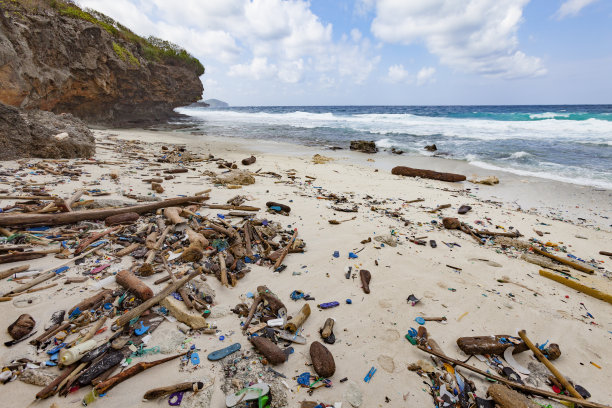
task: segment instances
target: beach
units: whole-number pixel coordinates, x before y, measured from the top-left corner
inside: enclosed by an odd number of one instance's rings
[[[67,198],[80,188],[111,193],[103,198],[135,203],[125,195],[152,196],[151,184],[142,181],[171,168],[185,167],[188,171],[162,183],[161,199],[191,195],[211,188],[206,204],[224,204],[235,195],[246,195],[245,204],[261,208],[254,217],[278,222],[286,231],[296,230],[305,244],[304,253],[290,253],[281,272],[257,264],[233,287],[225,287],[211,274],[205,281],[215,292],[215,302],[207,321],[217,326],[216,334],[181,334],[173,321],[165,321],[152,333],[147,348],[160,344],[168,337],[179,337],[177,352],[195,344],[202,363],[180,370],[176,361],[165,363],[114,387],[94,404],[102,406],[150,406],[157,403],[141,401],[145,391],[154,387],[205,379],[209,407],[225,407],[227,373],[220,362],[206,361],[207,353],[240,342],[242,352],[253,349],[239,325],[244,319],[229,311],[239,303],[251,303],[247,295],[264,284],[285,303],[289,316],[297,313],[306,301],[289,298],[296,289],[310,295],[312,313],[302,326],[307,345],[293,344],[294,351],[285,363],[273,367],[287,378],[266,373],[266,380],[275,381],[287,402],[279,406],[298,407],[301,401],[341,402],[347,408],[359,393],[362,407],[432,407],[432,398],[423,382],[429,380],[407,369],[407,365],[430,358],[404,338],[410,328],[418,328],[417,317],[444,316],[445,322],[428,321],[424,327],[447,355],[462,361],[468,357],[455,344],[460,336],[516,335],[523,328],[534,343],[558,343],[563,355],[553,363],[563,374],[592,393],[591,400],[604,404],[612,402],[610,354],[612,320],[609,304],[538,275],[541,267],[519,259],[524,251],[513,247],[502,248],[494,239],[482,245],[469,234],[441,227],[443,217],[455,217],[478,229],[509,233],[520,230],[522,241],[547,243],[550,250],[561,248],[597,267],[591,277],[572,269],[572,277],[612,294],[612,259],[598,252],[612,250],[612,190],[576,185],[476,167],[464,161],[382,153],[370,154],[261,140],[192,135],[187,132],[103,129],[94,131],[98,147],[93,161],[77,160],[78,176],[26,173],[23,166],[39,159],[3,162],[2,188],[15,195],[22,192],[15,182],[15,170],[21,167],[20,181],[45,184],[47,192]],[[0,303],[0,326],[6,327],[24,312],[33,316],[41,333],[52,312],[68,308],[97,291],[96,281],[133,265],[129,256],[114,258],[102,252],[100,261],[112,264],[105,272],[80,283],[56,286],[28,295],[38,298],[32,304],[16,308],[14,300]],[[327,345],[337,365],[331,386],[316,389],[311,396],[293,378],[312,369],[308,345],[321,340],[319,330],[328,318],[334,319],[335,344]],[[392,175],[390,169],[398,165],[463,174],[469,179],[497,176],[500,184],[489,186],[465,182],[453,183]],[[252,173],[256,183],[233,189],[212,182],[210,172],[223,173],[209,155],[231,162]],[[41,388],[18,381],[10,383],[11,406],[28,406]],[[0,353],[3,364],[21,357],[43,362],[46,357],[24,341]],[[161,163],[156,159],[177,146],[204,160],[184,163]],[[63,398],[56,396],[37,405],[78,406],[90,387],[85,387]],[[13,265],[30,264],[32,269],[44,269],[63,262],[50,256]],[[212,218],[223,213],[226,221],[237,226],[243,219],[230,217],[226,211],[201,207],[197,213]],[[269,200],[291,206],[289,215],[263,212]],[[477,386],[476,394],[484,399],[488,385],[480,376],[461,370]],[[363,293],[358,271],[364,269],[371,272],[370,293]],[[80,276],[94,265],[89,261],[66,271],[62,276]],[[536,360],[529,351],[514,355],[518,363],[526,367]],[[2,294],[19,286],[14,280],[0,281]],[[154,275],[143,279],[157,294],[161,289]],[[245,167],[239,161],[253,154],[257,162]],[[339,306],[328,309],[317,308],[318,304],[337,301]],[[465,216],[456,214],[462,204],[473,207]],[[330,159],[321,164],[313,163],[315,153]],[[486,371],[485,363],[471,358],[470,364]],[[108,329],[95,337],[99,342],[113,333]],[[363,380],[372,367],[377,368],[369,383]],[[153,354],[139,358],[138,362],[162,357]],[[108,252],[122,248],[111,240]],[[420,300],[414,306],[406,299],[412,295]],[[190,394],[184,394],[183,405],[190,404]],[[92,225],[92,232],[104,229],[103,225]],[[5,330],[1,341],[11,340]],[[354,275],[345,278],[348,266]],[[4,207],[15,200],[2,200]],[[449,207],[429,212],[448,203]]]

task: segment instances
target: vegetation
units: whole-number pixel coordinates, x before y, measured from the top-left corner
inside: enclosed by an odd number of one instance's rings
[[[198,59],[189,54],[186,50],[179,46],[170,42],[152,36],[144,38],[136,34],[115,20],[95,10],[89,9],[84,10],[75,5],[71,0],[50,0],[49,5],[58,11],[61,15],[90,22],[99,26],[118,39],[135,45],[143,58],[150,61],[167,63],[173,65],[180,65],[192,68],[198,76],[204,74],[204,68]],[[115,52],[122,60],[127,61],[134,65],[140,65],[139,60],[128,50],[117,42],[113,42],[113,48]]]

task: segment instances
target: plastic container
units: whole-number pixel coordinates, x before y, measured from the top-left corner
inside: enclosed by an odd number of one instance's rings
[[[112,275],[108,277],[98,281],[93,284],[94,288],[99,289],[101,289],[109,286],[110,285],[114,284],[116,280],[116,275]]]
[[[93,339],[79,344],[69,349],[63,349],[60,351],[60,355],[59,359],[60,363],[66,366],[71,364],[81,359],[85,353],[95,348],[98,343]]]

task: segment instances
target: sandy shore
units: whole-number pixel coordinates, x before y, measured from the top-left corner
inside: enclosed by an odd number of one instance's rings
[[[281,274],[257,265],[233,288],[224,287],[211,275],[207,281],[217,294],[212,320],[220,330],[216,335],[192,335],[182,344],[199,347],[202,364],[182,371],[177,362],[166,363],[113,388],[96,406],[166,406],[166,401],[142,403],[142,394],[150,388],[204,378],[213,382],[210,407],[223,407],[225,397],[219,386],[225,381],[222,364],[206,361],[206,354],[238,341],[246,351],[252,348],[240,330],[240,319],[229,311],[259,285],[266,285],[287,304],[289,314],[296,313],[305,301],[291,301],[290,292],[300,289],[317,300],[310,302],[312,314],[303,327],[308,343],[320,339],[319,329],[328,317],[335,318],[336,343],[328,346],[338,366],[331,387],[317,389],[311,397],[292,378],[311,369],[307,346],[296,345],[287,362],[274,368],[285,375],[287,407],[298,407],[300,401],[341,402],[348,408],[347,389],[356,387],[362,395],[362,407],[426,407],[434,405],[422,378],[407,369],[408,364],[429,358],[403,338],[419,316],[446,316],[446,323],[426,322],[429,333],[448,355],[464,361],[468,357],[456,346],[457,337],[500,334],[516,335],[523,328],[534,342],[558,342],[563,355],[555,363],[559,370],[591,393],[593,401],[610,404],[612,397],[609,380],[612,376],[612,306],[537,275],[539,267],[521,260],[519,250],[501,250],[498,244],[479,245],[469,234],[440,228],[441,217],[456,216],[461,204],[474,208],[460,219],[472,226],[499,231],[519,230],[526,240],[533,238],[566,246],[569,252],[585,260],[595,260],[599,268],[589,282],[612,294],[612,260],[597,253],[612,250],[611,222],[612,210],[611,192],[475,168],[466,163],[435,158],[376,155],[302,147],[274,142],[196,137],[178,132],[96,130],[98,142],[97,159],[123,164],[83,165],[83,176],[48,185],[48,191],[66,198],[80,187],[104,189],[112,194],[108,197],[128,201],[122,193],[151,194],[150,185],[141,181],[162,169],[176,166],[167,164],[152,168],[152,154],[160,155],[162,145],[183,144],[193,154],[211,155],[238,162],[252,152],[258,161],[247,169],[278,173],[282,178],[256,176],[256,183],[234,190],[212,184],[202,171],[221,172],[214,163],[200,162],[187,165],[192,170],[164,183],[163,198],[189,194],[211,188],[209,203],[222,203],[239,193],[250,198],[245,204],[265,208],[266,201],[276,201],[292,206],[289,217],[261,212],[256,216],[276,221],[289,229],[297,228],[307,247],[304,254],[289,254]],[[94,278],[82,284],[60,285],[29,295],[36,299],[32,304],[16,308],[14,301],[0,303],[0,327],[6,327],[23,312],[34,316],[39,333],[53,311],[70,307],[96,290]],[[397,164],[482,176],[497,175],[501,184],[493,187],[412,179],[391,175],[389,169]],[[2,386],[4,398],[14,407],[27,407],[41,388],[16,381]],[[20,357],[45,361],[26,341],[11,348],[1,347],[0,362],[4,365]],[[79,406],[89,387],[62,398],[56,396],[35,405]],[[345,267],[371,271],[371,294],[364,294],[358,278],[345,279]],[[316,198],[331,193],[347,198],[343,207],[358,206],[358,213],[342,213],[331,208],[332,201]],[[151,347],[177,331],[175,324],[166,320],[152,335]],[[137,148],[129,152],[116,151],[116,140],[138,140]],[[47,268],[62,261],[49,257],[29,262],[32,268]],[[476,383],[479,397],[485,397],[488,384],[465,370],[461,371]],[[133,264],[129,256],[118,261],[112,260],[108,272],[116,272]],[[437,248],[416,245],[408,240],[414,236],[438,242]],[[49,173],[43,176],[28,175],[22,178],[43,183],[59,179]],[[373,238],[392,233],[397,246],[382,245]],[[528,351],[514,356],[524,367],[535,360]],[[335,159],[325,164],[313,164],[312,157],[315,152]],[[19,285],[13,281],[0,281],[2,294]],[[322,310],[316,304],[338,300],[340,307]],[[78,276],[92,264],[69,269],[68,276]],[[372,366],[378,369],[369,384],[363,380]],[[444,203],[452,206],[434,214],[426,212]],[[411,293],[422,300],[414,307],[406,299]],[[20,165],[5,161],[1,167],[9,172]],[[7,182],[0,187],[12,191],[11,176],[5,176]],[[224,211],[204,209],[200,213],[213,216]],[[502,277],[530,288],[498,282]],[[486,365],[472,358],[469,362],[486,371]],[[151,283],[158,277],[145,278],[156,293],[161,289]],[[115,169],[120,176],[114,181],[108,174]],[[358,259],[348,259],[348,252],[358,253]],[[338,225],[328,224],[330,219],[345,221]],[[11,340],[5,329],[0,340]],[[110,336],[107,329],[98,339]],[[544,237],[537,236],[534,230],[543,231]],[[452,249],[443,243],[458,243]],[[3,207],[14,201],[2,200]],[[421,198],[422,202],[406,203]]]

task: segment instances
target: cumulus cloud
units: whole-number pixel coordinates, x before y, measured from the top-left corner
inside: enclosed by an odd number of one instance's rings
[[[410,82],[411,81],[410,74],[404,67],[402,64],[395,64],[388,67],[387,79],[393,83]]]
[[[591,4],[599,0],[566,0],[560,7],[555,14],[558,19],[562,19],[568,17],[575,16],[584,8]]]
[[[370,73],[378,59],[373,53],[368,42],[356,28],[350,33],[352,41],[334,41],[332,37],[332,24],[322,22],[312,11],[308,0],[184,0],[171,2],[167,0],[77,0],[81,6],[93,8],[111,16],[141,35],[155,35],[181,45],[207,65],[210,61],[219,62],[227,66],[227,72],[229,76],[260,79],[274,79],[287,83],[301,82],[309,72],[323,72],[344,77],[358,84]],[[362,55],[357,52],[368,51],[370,55]]]
[[[434,67],[424,67],[418,72],[417,77],[417,85],[423,85],[429,83],[435,82],[435,78],[434,77],[436,70]]]
[[[366,0],[366,6],[375,1],[375,17],[371,26],[372,33],[382,41],[401,44],[424,43],[430,52],[438,56],[442,63],[465,72],[504,78],[517,78],[544,75],[546,71],[541,60],[537,57],[529,56],[518,50],[517,32],[522,20],[522,9],[530,0],[468,0],[460,2],[455,0]]]

